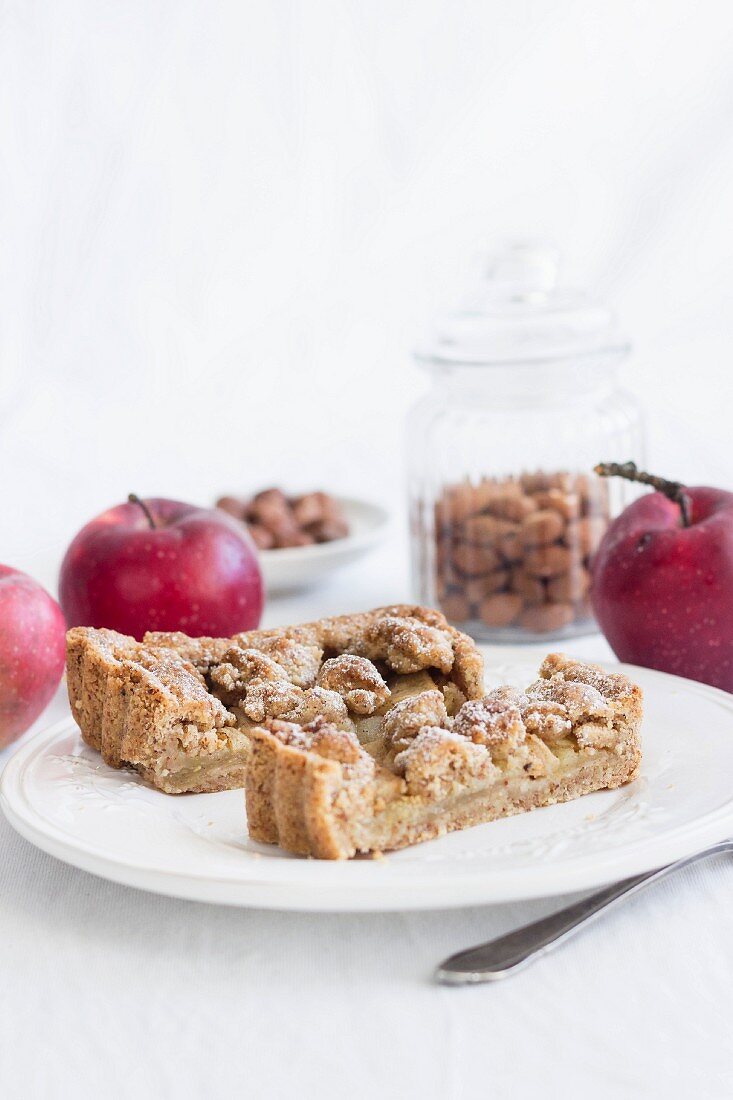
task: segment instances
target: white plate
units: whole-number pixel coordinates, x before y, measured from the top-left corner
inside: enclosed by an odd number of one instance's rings
[[[389,517],[387,511],[379,505],[355,499],[338,497],[338,501],[350,526],[350,535],[330,542],[306,546],[261,551],[259,556],[268,594],[297,590],[328,578],[333,571],[363,556],[377,543],[384,534]]]
[[[593,793],[579,800],[473,828],[375,860],[321,862],[296,858],[247,839],[242,791],[171,797],[147,787],[135,774],[110,769],[81,740],[70,718],[37,735],[14,755],[2,775],[0,802],[11,824],[27,839],[58,858],[110,879],[163,894],[241,906],[281,909],[355,911],[441,908],[528,898],[590,888],[659,866],[733,834],[733,696],[707,686],[652,671],[626,667],[645,690],[644,761],[640,779],[618,791]],[[494,666],[491,681],[526,683],[534,677],[536,665]]]

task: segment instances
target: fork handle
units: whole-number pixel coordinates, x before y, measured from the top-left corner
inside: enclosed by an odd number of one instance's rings
[[[436,981],[448,984],[465,984],[498,980],[513,974],[564,942],[612,905],[671,873],[700,859],[733,850],[733,841],[728,840],[653,871],[632,877],[598,891],[582,900],[508,934],[450,956],[435,970]]]

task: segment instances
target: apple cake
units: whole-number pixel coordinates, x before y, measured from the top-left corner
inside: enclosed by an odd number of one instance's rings
[[[251,837],[294,853],[324,859],[341,859],[364,853],[396,849],[510,814],[569,800],[596,790],[621,786],[636,776],[641,758],[639,731],[642,714],[642,690],[628,678],[556,653],[545,658],[536,681],[523,691],[503,686],[477,699],[473,684],[460,705],[434,672],[447,675],[449,652],[443,670],[433,657],[430,667],[410,674],[420,678],[419,690],[380,703],[381,722],[361,731],[320,716],[305,725],[275,717],[250,731],[252,746],[246,784],[247,819]],[[354,682],[344,658],[333,663],[328,682],[343,693]],[[377,691],[377,684],[363,682],[367,696]],[[379,639],[393,637],[389,621]],[[367,647],[361,650],[368,659],[378,652]]]
[[[311,729],[314,721],[356,746],[379,742],[388,716],[416,695],[420,706],[438,707],[448,721],[466,702],[478,700],[483,694],[483,661],[472,640],[451,627],[441,613],[413,605],[399,605],[285,628],[247,632],[226,639],[192,638],[180,633],[150,633],[141,642],[110,630],[77,627],[67,633],[67,680],[71,708],[85,741],[112,767],[130,766],[155,787],[167,793],[210,792],[244,786],[254,731],[271,721],[278,721],[288,730]]]

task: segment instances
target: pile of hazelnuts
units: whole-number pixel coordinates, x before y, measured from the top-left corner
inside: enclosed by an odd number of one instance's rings
[[[589,601],[590,561],[609,524],[608,484],[596,475],[538,472],[500,479],[485,477],[477,483],[468,480],[446,487],[435,505],[435,580],[437,599],[444,613],[453,623],[466,624],[477,621],[494,630],[506,628],[527,635],[550,633],[592,617]]]
[[[333,541],[349,535],[349,526],[338,500],[324,492],[310,492],[299,496],[289,497],[278,487],[260,491],[250,498],[225,496],[216,501],[216,506],[247,525],[250,534],[257,547],[261,550],[303,546]]]

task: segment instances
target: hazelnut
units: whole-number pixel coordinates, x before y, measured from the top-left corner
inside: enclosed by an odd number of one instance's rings
[[[500,593],[488,597],[482,601],[479,611],[482,621],[492,627],[502,627],[510,625],[517,617],[522,609],[523,603],[522,599],[519,595],[512,593]]]
[[[531,575],[538,577],[551,577],[559,575],[567,570],[571,565],[573,558],[570,550],[563,546],[551,545],[538,547],[529,551],[524,560],[525,570]]]
[[[519,525],[505,521],[500,521],[495,543],[498,553],[508,562],[515,562],[521,560],[523,552],[523,548]]]
[[[447,518],[449,523],[460,523],[478,511],[475,491],[471,485],[466,482],[450,490],[445,501]]]
[[[229,496],[220,497],[216,502],[216,507],[237,519],[241,520],[244,519],[247,508],[247,501],[243,499]]]
[[[527,516],[521,526],[521,533],[523,541],[526,546],[544,545],[554,542],[563,536],[565,528],[564,519],[558,511],[553,509],[541,509]]]
[[[533,633],[542,634],[557,630],[589,612],[587,601],[590,579],[585,563],[597,546],[608,523],[608,499],[606,483],[592,475],[538,471],[507,478],[483,477],[477,485],[469,481],[447,487],[435,505],[436,529],[436,590],[447,617],[460,624],[480,616],[487,626],[501,627],[513,624]]]
[[[491,509],[492,504],[497,492],[497,483],[494,479],[484,478],[476,488],[475,493],[475,499],[477,507],[477,511],[483,512]]]
[[[576,473],[574,480],[574,489],[580,496],[585,503],[594,493],[595,487],[597,483],[601,482],[601,479],[594,475],[590,475],[585,473]]]
[[[252,509],[270,509],[289,510],[290,506],[284,493],[278,488],[270,488],[259,492],[253,497],[250,505]]]
[[[456,591],[446,581],[440,571],[437,571],[435,577],[435,590],[438,603],[442,604],[443,600],[449,595]]]
[[[462,623],[467,621],[472,618],[473,609],[471,603],[465,594],[459,591],[447,592],[440,601],[441,609],[449,621]]]
[[[249,523],[248,526],[249,533],[258,549],[262,550],[267,549],[271,549],[274,545],[275,540],[272,532],[260,524],[254,523]]]
[[[274,544],[276,548],[284,548],[304,546],[314,544],[314,537],[306,532],[296,529],[287,529],[274,534]]]
[[[247,516],[251,521],[259,523],[275,531],[288,529],[297,530],[298,526],[289,505],[280,503],[275,497],[259,502],[253,501],[248,508]]]
[[[302,495],[291,502],[279,487],[259,491],[249,502],[233,497],[221,497],[216,505],[231,515],[247,522],[255,544],[261,549],[279,548],[310,545],[316,542],[326,542],[348,535],[348,524],[337,501],[327,493],[315,492]]]
[[[518,620],[520,626],[528,632],[541,634],[556,631],[569,624],[574,620],[574,609],[571,604],[557,603],[525,607]]]
[[[507,586],[509,579],[509,572],[505,569],[499,569],[485,575],[465,580],[464,590],[469,600],[474,603],[479,603],[487,596],[500,591]]]
[[[521,596],[526,603],[532,604],[545,602],[546,594],[545,582],[540,578],[528,574],[518,565],[512,572],[510,582],[511,590]]]
[[[303,527],[322,522],[333,512],[333,498],[322,492],[312,492],[293,499],[292,506],[293,515],[297,523]]]
[[[495,570],[499,564],[499,557],[491,545],[474,545],[466,543],[458,543],[453,548],[452,558],[456,569],[465,576],[479,576]]]
[[[577,493],[564,493],[556,487],[536,494],[534,498],[539,509],[552,509],[556,511],[567,520],[573,520],[578,518],[580,514],[581,502]]]
[[[518,487],[511,486],[496,491],[488,504],[491,514],[499,518],[516,522],[521,522],[528,515],[536,509],[535,502],[530,496],[523,494]]]
[[[349,527],[346,521],[337,517],[327,517],[304,527],[306,532],[314,537],[315,542],[320,543],[333,541],[347,536],[349,532]]]
[[[494,516],[480,514],[468,518],[461,526],[460,531],[465,540],[473,544],[480,544],[493,543],[499,532],[499,522]]]

